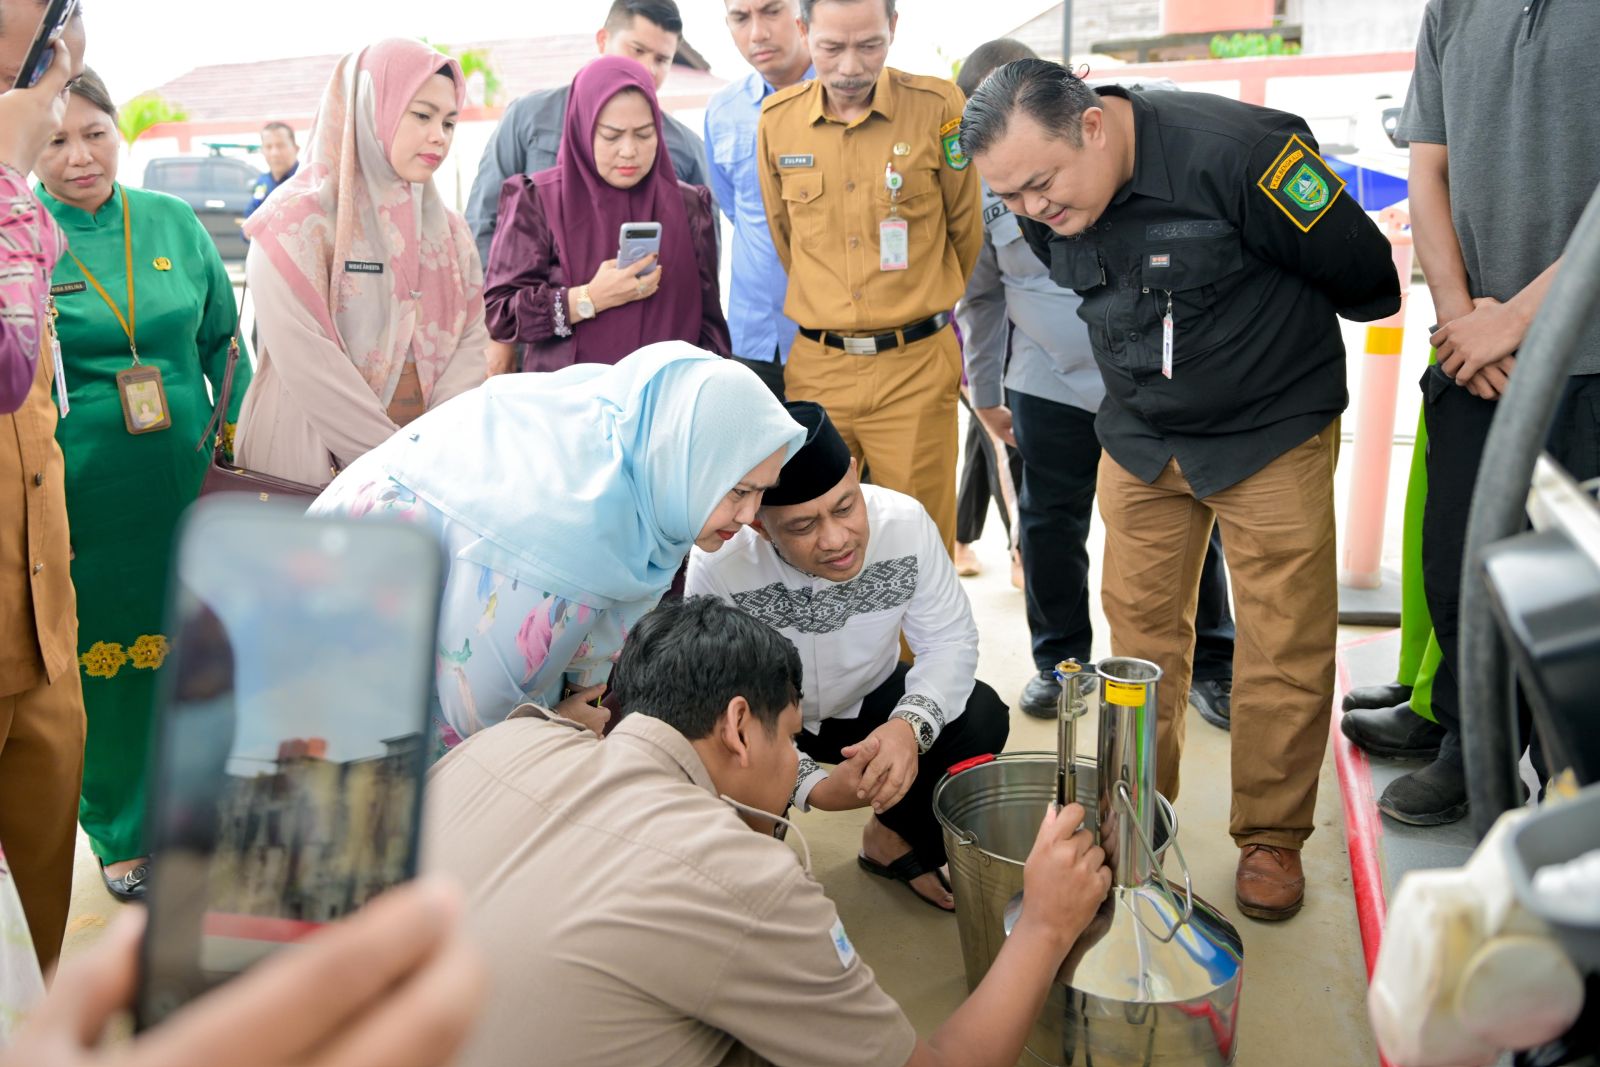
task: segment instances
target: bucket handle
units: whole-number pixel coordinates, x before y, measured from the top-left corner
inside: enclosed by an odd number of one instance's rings
[[[1130,789],[1125,781],[1117,781],[1116,798],[1124,816],[1135,829],[1139,842],[1151,864],[1156,881],[1175,909],[1181,911],[1181,917],[1164,936],[1153,930],[1149,931],[1162,943],[1170,942],[1175,937],[1178,928],[1190,922],[1194,907],[1191,873],[1178,841],[1174,826],[1168,821],[1167,842],[1176,854],[1183,875],[1185,898],[1180,906],[1148,836],[1135,816]],[[1167,818],[1158,803],[1157,810],[1165,820]]]

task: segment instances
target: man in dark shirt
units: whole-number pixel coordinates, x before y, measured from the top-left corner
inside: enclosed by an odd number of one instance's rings
[[[1176,796],[1199,578],[1213,521],[1221,524],[1229,558],[1238,625],[1232,724],[1232,836],[1241,849],[1235,887],[1241,911],[1257,919],[1285,919],[1299,911],[1305,890],[1299,850],[1310,834],[1332,699],[1337,610],[1332,480],[1340,414],[1347,404],[1345,354],[1336,316],[1374,320],[1400,308],[1399,287],[1387,242],[1320,157],[1305,122],[1295,116],[1204,94],[1091,89],[1059,64],[1024,59],[1001,68],[976,92],[963,117],[961,145],[995,195],[1023,220],[1023,233],[1058,285],[1076,289],[1108,394],[1095,423],[1103,448],[1097,491],[1107,531],[1102,595],[1115,653],[1152,659],[1163,669],[1157,761],[1160,792]]]
[[[268,168],[253,188],[251,202],[246,211],[246,217],[254,214],[274,190],[294,176],[298,169],[298,146],[293,129],[285,122],[275,121],[265,125],[260,132],[261,151]]]

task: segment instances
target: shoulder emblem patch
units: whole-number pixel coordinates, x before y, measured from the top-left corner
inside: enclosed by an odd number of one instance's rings
[[[957,117],[945,123],[939,130],[945,163],[953,170],[964,170],[970,162],[962,150],[959,142],[961,119]]]
[[[1346,184],[1298,135],[1292,135],[1278,156],[1258,180],[1258,188],[1303,232],[1308,232],[1323,216],[1342,192]]]

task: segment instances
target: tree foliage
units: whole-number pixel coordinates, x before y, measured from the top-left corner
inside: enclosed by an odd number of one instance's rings
[[[1236,32],[1229,36],[1218,34],[1211,39],[1209,48],[1212,58],[1225,59],[1249,57],[1296,55],[1302,50],[1298,42],[1286,42],[1280,34],[1244,33]]]
[[[173,104],[154,93],[147,93],[130,100],[119,109],[119,129],[127,144],[131,146],[143,133],[152,127],[163,123],[188,121],[188,113],[182,108]]]

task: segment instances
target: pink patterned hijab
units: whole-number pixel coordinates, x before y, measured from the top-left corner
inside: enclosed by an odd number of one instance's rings
[[[259,245],[319,326],[341,346],[378,398],[388,405],[409,353],[413,355],[425,403],[475,317],[483,316],[481,267],[466,221],[446,207],[432,182],[413,185],[402,180],[389,161],[389,149],[407,106],[430,77],[447,68],[455,82],[458,108],[466,96],[460,64],[418,41],[390,38],[341,59],[325,91],[299,171],[245,224],[244,234]]]

